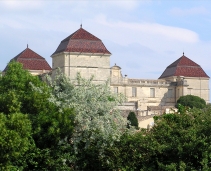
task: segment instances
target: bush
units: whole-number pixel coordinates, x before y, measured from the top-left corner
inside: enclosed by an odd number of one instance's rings
[[[137,129],[138,129],[138,120],[135,113],[134,112],[130,112],[127,118],[128,121],[129,119],[130,123],[129,125],[128,123],[128,127],[133,126]]]
[[[176,108],[178,105],[179,104],[180,104],[184,106],[187,106],[191,108],[195,107],[201,109],[205,107],[206,105],[206,104],[205,100],[197,96],[191,95],[185,95],[187,96],[182,96],[177,100],[177,104]]]

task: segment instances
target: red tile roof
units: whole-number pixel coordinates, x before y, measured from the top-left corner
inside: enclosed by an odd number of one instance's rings
[[[35,52],[31,50],[31,49],[27,47],[27,48],[11,60],[11,61],[14,60],[23,64],[23,68],[29,70],[52,70],[52,69],[45,59],[46,58],[44,58]],[[7,67],[3,70],[5,71],[7,68]]]
[[[164,78],[172,76],[177,76],[194,77],[204,77],[209,78],[209,77],[204,71],[201,67],[201,66],[196,63],[188,58],[183,54],[183,56],[181,57],[166,68],[165,70],[159,78]]]
[[[63,40],[62,40],[60,44],[56,50],[52,55],[62,52],[72,52],[89,53],[96,53],[111,54],[106,48],[102,41],[98,38],[85,30],[82,27],[75,32]]]

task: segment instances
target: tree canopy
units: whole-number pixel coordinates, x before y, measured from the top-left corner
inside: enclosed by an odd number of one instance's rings
[[[195,107],[198,108],[203,109],[206,105],[206,104],[205,100],[197,96],[191,95],[185,95],[187,96],[182,96],[177,100],[177,104],[181,104],[181,105],[190,107],[191,108]]]
[[[97,85],[92,82],[92,78],[86,80],[77,75],[75,82],[71,82],[64,75],[58,74],[53,80],[47,79],[45,83],[37,77],[31,75],[23,69],[21,64],[12,61],[8,66],[7,71],[4,76],[0,76],[0,170],[75,170],[135,170],[163,171],[188,170],[210,170],[211,166],[211,150],[210,146],[211,138],[211,106],[199,107],[178,104],[178,112],[163,115],[154,117],[155,124],[151,129],[145,129],[135,130],[131,128],[127,129],[127,119],[122,117],[116,106],[124,100],[124,97],[119,94],[113,94],[110,89],[108,83]]]
[[[49,101],[51,91],[51,87],[42,81],[37,76],[33,76],[26,70],[22,69],[22,64],[15,62],[10,62],[4,75],[0,77],[0,128],[1,132],[0,141],[0,162],[1,160],[0,170],[9,170],[13,168],[17,168],[20,170],[40,170],[44,168],[47,170],[51,170],[58,167],[64,166],[64,158],[68,158],[70,152],[66,150],[67,146],[64,147],[62,142],[68,143],[67,137],[71,137],[74,123],[74,113],[73,109],[65,109],[62,113],[56,105]]]

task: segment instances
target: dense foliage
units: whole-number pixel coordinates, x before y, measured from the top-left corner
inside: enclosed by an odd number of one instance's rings
[[[22,160],[20,160],[21,157],[26,155],[30,148],[33,148],[34,146],[32,139],[31,140],[32,128],[31,123],[27,116],[23,114],[19,113],[13,113],[6,115],[2,113],[0,113],[0,170],[16,170],[20,169],[24,167],[24,164]]]
[[[62,112],[61,113],[58,107],[48,100],[50,98],[51,88],[37,77],[32,75],[27,71],[23,69],[20,63],[12,62],[8,64],[6,73],[0,77],[0,113],[1,118],[0,123],[1,132],[0,141],[0,162],[1,160],[0,170],[10,170],[17,167],[21,170],[50,170],[53,168],[61,168],[64,162],[64,159],[69,155],[69,151],[65,150],[69,147],[62,145],[61,141],[67,141],[67,137],[71,137],[74,123],[74,113],[73,109],[67,109]],[[39,87],[39,91],[37,91],[37,87]]]
[[[130,124],[129,122],[128,127],[133,126],[134,126],[137,130],[139,125],[138,124],[138,120],[135,113],[134,112],[130,112],[128,116],[127,115],[127,120],[129,120]]]
[[[211,126],[211,108],[209,107],[203,110],[186,108],[182,106],[179,106],[179,112],[155,117],[155,126],[149,130],[143,130],[131,135],[125,134],[119,142],[116,142],[112,148],[107,149],[107,158],[113,162],[108,163],[104,161],[101,161],[107,170],[133,170],[152,171],[156,170],[160,171],[191,170],[210,170],[211,166],[211,148],[210,144],[211,140],[211,134],[210,130]]]
[[[201,109],[203,109],[206,105],[206,104],[205,100],[197,96],[191,95],[185,95],[187,96],[182,96],[177,100],[177,104],[181,104],[181,105],[190,107],[191,108],[195,107]]]
[[[66,108],[74,108],[76,114],[74,131],[71,140],[77,159],[75,165],[79,170],[84,169],[94,162],[90,163],[91,158],[90,153],[94,154],[98,158],[104,158],[104,149],[112,146],[115,141],[119,141],[120,137],[126,131],[127,120],[121,116],[120,111],[114,108],[125,99],[121,94],[115,94],[111,92],[107,82],[103,84],[98,85],[92,82],[93,77],[88,80],[81,78],[80,74],[78,74],[74,83],[72,83],[62,74],[58,74],[54,81],[49,80],[51,86],[53,90],[50,100],[62,110]],[[88,162],[86,162],[88,158]]]
[[[0,76],[0,170],[56,170],[89,170],[96,171],[100,170],[143,171],[148,171],[203,170],[208,171],[211,167],[211,106],[206,106],[202,109],[188,107],[184,107],[178,104],[178,112],[154,117],[155,123],[151,129],[134,130],[132,126],[128,130],[126,119],[122,118],[115,106],[123,101],[125,97],[111,93],[108,83],[97,85],[92,83],[92,79],[86,80],[77,75],[75,83],[71,83],[64,75],[60,74],[52,81],[46,78],[48,85],[37,77],[31,76],[27,71],[23,70],[21,64],[13,62],[10,63],[4,76]],[[131,125],[136,126],[130,117],[129,118]]]

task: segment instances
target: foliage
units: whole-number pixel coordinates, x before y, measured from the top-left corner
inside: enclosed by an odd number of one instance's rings
[[[30,119],[29,121],[28,116],[20,113],[13,113],[6,115],[2,113],[0,113],[0,163],[0,170],[15,170],[19,169],[19,170],[24,168],[26,163],[19,159],[23,156],[25,156],[29,149],[34,147],[33,140],[32,142],[31,135],[32,133],[31,128],[32,130]]]
[[[69,165],[66,160],[71,158],[71,147],[68,139],[71,137],[74,126],[74,110],[71,108],[65,108],[60,112],[60,108],[49,101],[51,89],[47,84],[43,82],[37,77],[32,75],[27,71],[23,69],[21,64],[16,62],[12,62],[8,64],[6,73],[0,79],[0,112],[2,112],[2,118],[9,118],[11,116],[22,115],[22,120],[19,116],[19,121],[12,124],[18,124],[14,131],[12,126],[4,128],[10,133],[5,134],[5,139],[8,138],[11,142],[10,137],[14,138],[14,147],[23,144],[20,148],[20,152],[15,152],[18,156],[18,160],[14,160],[13,155],[7,155],[7,163],[1,163],[2,167],[13,166],[17,166],[17,161],[21,167],[18,167],[19,170],[62,170],[62,168],[65,170],[69,169]],[[22,142],[18,142],[23,131],[27,132],[30,136],[26,138],[22,137]],[[3,147],[1,141],[0,146],[5,149],[10,149],[10,143],[5,143]],[[17,128],[22,124],[26,124],[23,130]],[[27,125],[30,125],[31,130],[25,130]],[[29,148],[24,144],[30,144],[34,145]],[[22,148],[24,148],[25,152],[21,152]],[[2,119],[2,122],[6,122],[6,120]],[[17,130],[16,134],[12,133]],[[12,137],[13,134],[18,136]],[[25,117],[27,117],[27,121]]]
[[[187,170],[210,170],[211,166],[211,106],[208,105],[202,109],[194,108],[199,104],[187,107],[178,104],[178,112],[154,117],[155,125],[149,130],[144,129],[133,131],[135,130],[126,128],[127,122],[115,107],[124,100],[124,97],[111,93],[108,83],[97,85],[92,82],[92,79],[86,80],[77,75],[76,82],[72,83],[62,74],[57,75],[54,81],[48,80],[49,86],[36,77],[31,76],[28,72],[23,70],[20,64],[12,62],[9,66],[5,75],[0,77],[0,166],[0,170],[94,170],[117,170],[128,171],[145,170],[152,171],[156,170],[160,171]],[[129,117],[132,124],[132,119]]]
[[[211,110],[209,109],[202,111],[202,110],[186,108],[182,106],[179,106],[179,113],[167,114],[158,117],[155,121],[155,125],[146,136],[147,141],[148,149],[147,154],[144,160],[143,166],[143,170],[147,169],[150,170],[206,170],[211,167],[210,163],[211,161],[210,155],[211,151],[210,145],[211,135],[209,131],[211,122]]]
[[[58,74],[54,81],[49,81],[49,83],[53,89],[52,95],[50,101],[57,105],[60,109],[64,110],[66,108],[74,108],[76,113],[75,122],[75,126],[73,135],[70,140],[74,148],[75,153],[77,157],[76,166],[83,168],[88,167],[84,160],[84,156],[90,153],[94,154],[98,159],[103,158],[104,154],[104,149],[113,145],[114,142],[119,140],[121,136],[124,132],[127,124],[126,119],[123,118],[120,113],[115,107],[116,105],[120,103],[124,100],[123,96],[114,94],[110,91],[110,87],[108,86],[108,82],[98,85],[93,83],[91,78],[88,80],[81,78],[80,74],[78,74],[74,83],[71,83],[63,74]],[[87,159],[89,160],[88,165],[93,164],[90,157]],[[84,161],[84,167],[80,161]]]
[[[119,142],[115,142],[114,146],[110,147],[105,150],[105,158],[97,163],[101,162],[101,167],[99,170],[147,170],[152,171],[156,170],[160,171],[167,170],[165,171],[174,170],[210,170],[211,166],[211,149],[210,147],[211,135],[210,131],[211,127],[211,108],[209,107],[203,110],[186,108],[180,105],[179,108],[179,113],[165,114],[164,115],[155,117],[155,126],[149,130],[141,130],[134,134],[124,134]]]
[[[181,105],[190,107],[191,108],[195,107],[201,109],[203,109],[206,105],[206,104],[205,100],[197,96],[191,95],[185,95],[187,96],[182,96],[177,100],[177,104],[181,104]]]
[[[134,126],[137,130],[139,125],[138,124],[138,120],[135,113],[134,112],[130,112],[127,118],[128,121],[129,119],[130,123],[129,125],[128,123],[128,127],[133,126]]]
[[[48,86],[37,77],[36,76],[32,76],[28,71],[23,69],[21,64],[13,61],[8,64],[6,72],[4,76],[0,77],[0,104],[1,104],[0,108],[0,112],[2,112],[6,114],[13,112],[18,112],[30,114],[36,114],[42,112],[46,112],[51,109],[51,104],[46,100],[49,96],[49,90]],[[33,90],[33,88],[31,84],[38,87],[42,87],[43,92],[38,92]]]

